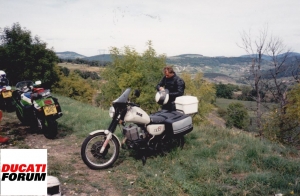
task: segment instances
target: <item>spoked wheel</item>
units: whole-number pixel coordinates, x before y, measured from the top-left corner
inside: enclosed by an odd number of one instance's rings
[[[161,140],[161,153],[162,155],[166,155],[168,153],[173,149],[179,148],[182,149],[184,145],[184,136],[169,136],[165,135]]]
[[[113,164],[117,159],[119,155],[120,147],[120,145],[116,137],[113,135],[103,152],[101,152],[101,149],[107,137],[105,133],[101,132],[100,132],[93,135],[89,135],[84,141],[81,148],[81,155],[82,159],[87,166],[91,169],[95,169],[95,170],[107,168],[113,165]]]

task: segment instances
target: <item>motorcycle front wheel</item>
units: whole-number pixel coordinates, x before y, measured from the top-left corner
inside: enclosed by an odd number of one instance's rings
[[[81,156],[84,163],[91,169],[97,170],[102,169],[108,168],[108,167],[112,166],[117,159],[119,155],[120,149],[120,145],[116,137],[113,135],[106,147],[104,151],[101,154],[100,151],[106,139],[107,135],[102,132],[97,133],[92,135],[89,135],[84,141],[81,147]]]
[[[17,107],[16,109],[16,115],[18,119],[19,119],[21,123],[25,125],[29,125],[28,121],[27,124],[23,117],[21,113]]]

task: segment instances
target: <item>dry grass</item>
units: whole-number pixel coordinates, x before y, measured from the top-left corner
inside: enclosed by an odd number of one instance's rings
[[[65,67],[69,69],[70,70],[75,70],[75,69],[83,71],[97,72],[97,73],[101,70],[105,68],[93,66],[90,66],[86,64],[81,64],[65,63],[58,63],[58,66]]]

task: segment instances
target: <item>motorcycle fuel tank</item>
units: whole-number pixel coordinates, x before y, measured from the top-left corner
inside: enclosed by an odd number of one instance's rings
[[[124,119],[127,122],[129,122],[141,124],[146,124],[150,123],[150,118],[148,114],[140,108],[135,106],[133,107],[131,107],[127,112]]]

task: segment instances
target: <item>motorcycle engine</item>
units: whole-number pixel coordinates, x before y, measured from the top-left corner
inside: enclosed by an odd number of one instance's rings
[[[134,124],[130,124],[130,125],[127,126],[127,125],[123,127],[123,133],[126,138],[131,141],[137,141],[145,139],[146,135],[144,130],[140,127]]]

